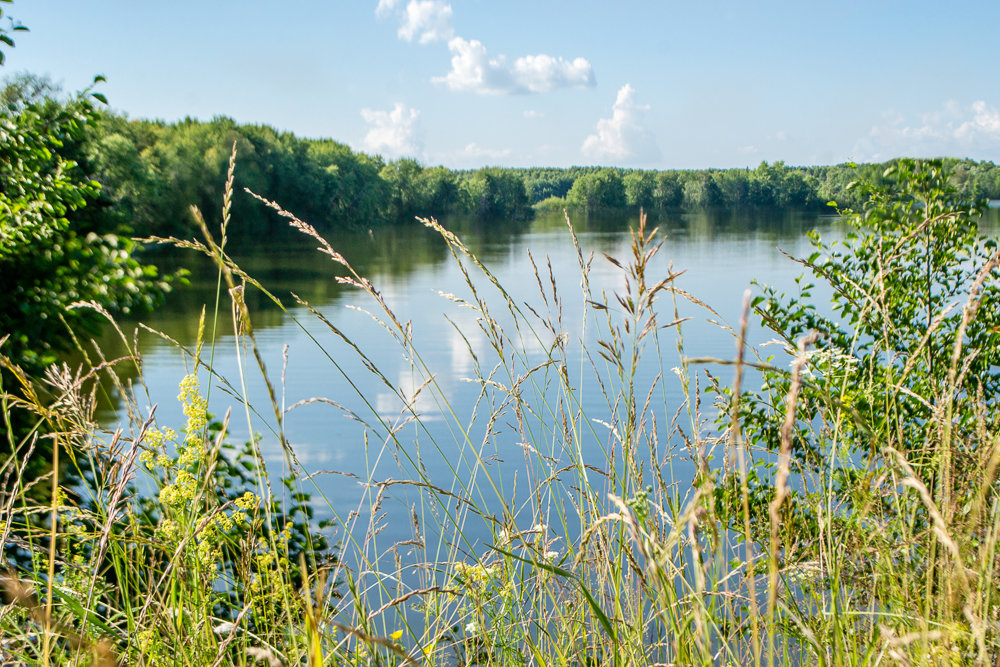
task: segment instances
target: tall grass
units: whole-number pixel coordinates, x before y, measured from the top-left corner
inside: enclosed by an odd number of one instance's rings
[[[558,285],[550,266],[533,257],[535,298],[517,299],[459,238],[432,219],[421,221],[440,235],[465,282],[449,299],[474,317],[485,351],[475,351],[475,413],[456,414],[414,340],[414,333],[369,281],[307,223],[255,194],[327,254],[336,280],[368,295],[371,315],[404,355],[419,386],[397,388],[353,337],[302,300],[316,321],[300,324],[322,350],[315,324],[339,338],[401,401],[399,417],[390,419],[362,394],[363,452],[373,462],[396,458],[398,477],[362,480],[356,512],[336,514],[336,530],[312,522],[307,506],[323,496],[285,436],[286,406],[258,347],[244,291],[260,290],[294,318],[283,302],[239,268],[226,253],[235,163],[231,161],[222,224],[214,233],[195,211],[204,240],[158,239],[211,256],[219,268],[219,300],[203,319],[194,349],[183,348],[190,370],[179,382],[186,424],[164,424],[140,410],[141,360],[134,339],[117,330],[130,353],[112,361],[81,345],[93,362],[82,370],[54,366],[44,378],[29,378],[6,362],[18,385],[3,387],[3,413],[26,412],[38,426],[27,434],[6,430],[15,454],[4,462],[0,522],[8,569],[2,579],[8,602],[0,611],[0,656],[15,663],[55,665],[170,664],[203,665],[596,664],[991,664],[1000,659],[996,542],[1000,523],[996,473],[1000,458],[991,381],[966,382],[980,350],[966,347],[993,280],[996,256],[971,269],[963,303],[934,314],[913,349],[892,348],[893,322],[883,319],[887,348],[856,338],[844,351],[805,326],[777,360],[748,347],[753,308],[773,321],[779,311],[747,300],[730,359],[690,359],[685,353],[683,312],[713,310],[677,285],[678,271],[656,276],[657,232],[641,217],[626,258],[585,256],[567,219],[567,241],[578,250],[579,285]],[[942,381],[909,386],[905,381],[952,310],[958,313]],[[257,436],[237,452],[228,442],[232,418],[283,446],[287,478],[268,468]],[[101,377],[115,385],[132,418],[110,434],[94,421]],[[218,321],[232,318],[240,376],[227,380],[212,365]],[[644,382],[643,367],[666,368],[678,352],[684,400],[671,405],[662,374]],[[621,291],[597,294],[589,283],[593,263],[606,261],[622,274]],[[51,444],[53,469],[39,480],[24,477],[24,463],[43,441]],[[862,284],[862,316],[891,312],[890,292]],[[514,431],[524,462],[498,462],[494,453],[503,428]],[[207,414],[207,395],[222,389],[233,396],[232,411],[216,419]],[[268,404],[251,405],[246,386],[257,375],[266,381]],[[452,463],[450,479],[432,478],[425,463],[434,456]],[[564,322],[565,299],[585,304],[583,322]],[[430,428],[422,407],[437,405],[448,428]],[[332,372],[356,382],[333,352],[323,350]],[[386,541],[388,523],[409,527],[410,539]],[[725,388],[711,370],[734,365],[733,386]],[[120,380],[126,364],[140,374],[135,388]],[[393,503],[394,492],[405,489],[409,504]],[[599,396],[600,415],[583,409]],[[814,256],[808,266],[831,270]]]

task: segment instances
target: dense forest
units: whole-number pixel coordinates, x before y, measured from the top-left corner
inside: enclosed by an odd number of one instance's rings
[[[205,122],[189,118],[171,123],[154,120],[134,120],[101,107],[83,129],[83,136],[68,148],[68,156],[86,176],[100,184],[99,206],[86,209],[89,217],[97,211],[114,219],[107,227],[124,225],[137,236],[193,233],[189,208],[195,204],[210,218],[218,215],[229,157],[234,143],[238,154],[237,184],[275,201],[322,229],[343,227],[363,229],[412,220],[415,215],[442,217],[459,213],[487,220],[526,219],[535,207],[587,209],[644,209],[649,212],[713,209],[776,209],[823,210],[831,200],[844,208],[861,202],[848,186],[859,179],[877,181],[888,164],[797,167],[763,162],[754,169],[645,170],[593,167],[549,168],[488,168],[458,171],[439,166],[428,167],[408,158],[391,161],[356,151],[332,139],[308,139],[264,125],[240,124],[223,116]],[[3,112],[11,115],[32,101],[63,108],[73,102],[45,79],[26,75],[9,80],[0,94]],[[961,194],[976,198],[1000,198],[1000,167],[990,162],[952,160],[954,183]],[[246,196],[235,198],[233,216],[249,234],[285,229],[282,220]]]

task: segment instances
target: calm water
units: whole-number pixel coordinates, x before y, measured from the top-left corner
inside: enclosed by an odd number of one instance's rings
[[[573,462],[555,444],[559,417],[540,410],[558,379],[554,368],[539,370],[522,387],[526,400],[537,408],[520,422],[509,409],[492,427],[492,437],[485,438],[490,396],[480,400],[480,385],[465,381],[480,372],[487,376],[498,360],[473,313],[441,295],[445,291],[467,299],[471,293],[443,241],[435,233],[416,226],[329,238],[333,246],[376,286],[400,322],[412,324],[413,347],[435,381],[413,401],[421,424],[407,423],[400,396],[409,397],[429,377],[373,317],[387,319],[367,294],[335,282],[337,266],[307,242],[265,243],[232,251],[238,262],[282,301],[288,313],[248,286],[247,300],[261,353],[285,413],[285,433],[303,467],[315,475],[317,514],[334,513],[343,525],[354,510],[367,517],[372,498],[366,495],[366,480],[419,479],[460,494],[472,479],[489,494],[527,500],[533,466],[522,445],[527,440],[557,468]],[[837,238],[841,231],[834,217],[684,215],[657,221],[664,244],[652,263],[651,283],[667,276],[670,265],[685,272],[675,284],[710,305],[718,314],[683,303],[685,353],[690,356],[733,357],[736,343],[724,325],[737,326],[743,293],[755,279],[793,293],[800,268],[778,251],[807,255],[806,231],[817,228],[825,238]],[[608,371],[596,354],[595,340],[608,337],[602,315],[584,305],[578,259],[562,217],[543,216],[523,226],[503,229],[455,223],[459,233],[519,305],[526,303],[542,316],[554,311],[540,296],[529,254],[541,271],[549,305],[553,303],[548,264],[560,299],[569,378],[579,386],[576,396],[591,419],[608,421],[610,411],[578,342],[584,340],[605,379]],[[142,411],[155,404],[160,425],[184,425],[176,399],[178,382],[191,365],[180,349],[144,330],[139,335],[145,388]],[[173,293],[165,306],[143,321],[191,348],[203,304],[212,312],[217,274],[191,252],[163,258],[192,269],[192,287]],[[629,257],[628,219],[575,220],[583,255],[593,257],[590,284],[594,296],[625,287],[624,274],[601,253],[626,261]],[[651,410],[663,430],[683,400],[680,383],[671,369],[680,364],[673,331],[663,332],[661,349],[647,348],[636,383],[644,395],[660,373]],[[415,505],[425,527],[456,508],[426,507],[406,486],[393,486],[383,500],[386,545],[412,537],[410,507]],[[259,413],[252,421],[275,478],[285,466],[266,389],[251,361],[245,374],[250,402]],[[242,386],[228,305],[224,302],[215,348],[202,353],[231,387]],[[554,338],[535,322],[535,331],[520,327],[504,352],[521,372],[543,361]],[[210,410],[219,416],[232,408],[231,441],[240,443],[251,436],[241,403],[229,393],[213,389]],[[581,453],[586,463],[603,466],[611,438],[607,428],[592,420]],[[356,343],[382,376],[372,373],[355,350],[292,298],[291,292],[305,300]],[[492,286],[471,266],[479,292],[487,297],[492,315],[509,328],[510,318]],[[682,455],[669,462],[672,475],[683,483],[692,470]],[[471,442],[489,464],[477,470],[472,448],[463,445],[458,424],[467,426]],[[661,324],[674,319],[670,299],[662,298]],[[487,537],[482,527],[470,531],[468,550]],[[759,344],[769,338],[755,326],[750,338]],[[385,443],[389,429],[395,429],[399,444]],[[369,521],[364,517],[354,534],[362,534]],[[495,379],[509,387],[510,382],[502,372]],[[725,368],[710,369],[725,380]],[[125,418],[107,414],[108,423]]]

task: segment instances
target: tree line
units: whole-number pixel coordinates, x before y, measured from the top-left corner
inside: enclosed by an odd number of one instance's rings
[[[198,236],[189,208],[196,205],[208,220],[219,219],[230,152],[235,144],[238,155],[237,192],[245,186],[313,223],[321,231],[342,228],[366,229],[411,221],[418,215],[445,218],[455,213],[488,221],[525,220],[541,207],[565,207],[590,211],[642,208],[651,213],[706,209],[824,209],[831,200],[841,207],[856,207],[861,196],[850,187],[856,181],[881,183],[887,164],[792,167],[779,162],[750,169],[644,170],[593,167],[453,169],[425,166],[412,159],[385,160],[330,139],[308,139],[264,125],[242,124],[222,116],[205,122],[189,118],[176,122],[131,119],[111,111],[97,88],[66,96],[44,78],[21,74],[0,86],[0,276],[12,288],[0,296],[0,310],[7,325],[6,353],[16,359],[44,352],[52,341],[65,339],[59,319],[80,319],[68,306],[76,301],[93,301],[116,312],[148,307],[167,286],[152,267],[136,261],[130,236]],[[953,185],[963,197],[1000,199],[1000,167],[991,162],[946,160]],[[288,228],[284,220],[248,196],[236,196],[231,211],[246,239],[282,233]]]
[[[537,208],[624,209],[671,212],[710,209],[774,209],[823,210],[831,201],[844,208],[862,203],[850,185],[860,180],[878,182],[888,164],[799,167],[763,162],[754,169],[644,170],[593,167],[448,169],[442,166],[426,166],[410,158],[390,160],[356,151],[333,139],[308,139],[261,124],[241,124],[224,116],[205,121],[188,118],[175,122],[130,119],[105,109],[95,109],[70,157],[87,178],[100,184],[100,213],[139,236],[194,233],[189,207],[198,206],[209,220],[219,214],[229,156],[234,143],[238,154],[237,184],[277,202],[322,229],[372,227],[410,221],[417,215],[443,218],[453,214],[469,215],[485,220],[524,220]],[[954,184],[962,195],[972,198],[1000,198],[1000,167],[990,162],[950,160]],[[8,114],[32,102],[64,107],[72,102],[43,78],[23,76],[8,81],[0,98]],[[233,200],[233,217],[249,235],[285,229],[284,220],[246,196]]]
[[[590,210],[615,209],[643,209],[647,211],[687,211],[719,209],[734,210],[824,210],[833,202],[839,207],[856,207],[863,203],[863,195],[853,187],[855,183],[866,182],[880,184],[885,180],[884,173],[896,160],[883,163],[858,164],[848,163],[832,166],[790,167],[779,161],[772,164],[763,162],[755,168],[684,170],[643,170],[591,167],[575,167],[567,169],[516,169],[528,189],[529,199],[536,208],[557,208],[565,206]],[[991,162],[977,162],[972,160],[946,159],[945,163],[952,172],[952,183],[960,195],[972,199],[1000,199],[1000,167]]]

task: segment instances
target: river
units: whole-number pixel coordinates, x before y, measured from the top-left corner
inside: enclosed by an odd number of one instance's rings
[[[562,524],[562,535],[575,535],[574,519],[563,499],[537,496],[539,477],[579,465],[602,469],[620,457],[613,425],[623,406],[613,387],[618,371],[600,356],[600,341],[613,342],[611,327],[623,332],[623,319],[588,305],[587,300],[606,303],[620,311],[611,293],[626,290],[626,275],[607,255],[627,265],[635,218],[575,216],[574,226],[582,255],[589,263],[589,297],[583,296],[578,255],[563,215],[544,214],[526,224],[484,226],[465,221],[447,221],[505,290],[505,298],[471,261],[462,259],[491,316],[508,336],[501,351],[477,322],[483,315],[455,301],[474,295],[439,234],[417,225],[330,236],[329,241],[372,284],[404,329],[412,332],[412,344],[400,345],[389,316],[368,293],[335,280],[345,272],[307,238],[278,241],[240,239],[238,224],[230,230],[235,260],[282,302],[281,308],[250,285],[244,290],[259,353],[269,375],[283,423],[279,425],[251,351],[235,344],[228,297],[224,292],[217,334],[201,353],[218,375],[210,394],[210,410],[219,418],[231,409],[230,440],[239,444],[257,432],[273,481],[288,472],[279,432],[313,482],[305,488],[316,516],[336,519],[336,540],[359,543],[380,529],[378,553],[399,542],[445,535],[438,548],[454,553],[478,551],[502,530],[529,529],[538,523]],[[744,294],[757,280],[795,295],[802,267],[781,254],[808,255],[810,229],[829,239],[841,238],[844,229],[836,216],[767,213],[747,215],[680,214],[650,221],[663,244],[646,271],[650,285],[680,270],[673,284],[712,308],[678,298],[684,356],[734,358],[736,347],[731,328],[738,326]],[[666,469],[682,497],[693,471],[690,454],[670,426],[680,408],[682,430],[714,429],[710,397],[704,397],[699,427],[688,416],[681,377],[704,390],[708,372],[729,383],[728,367],[704,365],[682,373],[676,326],[646,343],[633,383],[640,408],[646,404],[646,430],[658,434],[657,451],[646,451],[640,467]],[[163,265],[189,267],[191,285],[172,293],[165,305],[142,322],[192,350],[201,311],[205,305],[211,335],[218,272],[190,250],[162,256]],[[180,429],[184,419],[177,401],[178,383],[193,365],[182,351],[164,338],[140,329],[138,338],[143,364],[137,411],[144,416],[154,404],[159,424]],[[673,296],[661,292],[656,316],[661,327],[675,319]],[[430,501],[412,484],[369,485],[390,480],[414,481],[446,491]],[[748,339],[758,346],[772,338],[752,320]],[[107,425],[129,422],[125,408],[103,415]],[[575,447],[565,448],[566,415],[573,424]],[[251,410],[250,421],[238,396],[245,384]],[[329,326],[292,297],[293,293],[328,320]],[[559,390],[563,371],[574,388],[570,393]],[[137,322],[120,323],[130,338]],[[203,388],[210,382],[204,369],[200,375]],[[615,482],[596,480],[616,492]],[[484,518],[466,513],[473,505]]]

